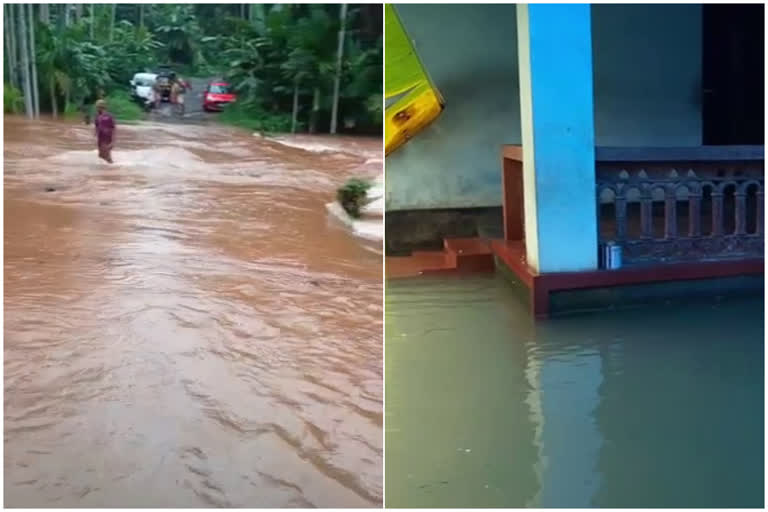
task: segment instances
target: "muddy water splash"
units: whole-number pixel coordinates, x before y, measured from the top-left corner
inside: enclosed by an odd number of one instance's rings
[[[310,139],[270,140],[216,126],[145,124],[119,127],[113,167],[97,160],[91,128],[79,125],[5,119],[5,505],[45,507],[138,506],[380,506],[382,499],[382,258],[326,219],[324,206],[347,176],[380,173],[380,140]]]

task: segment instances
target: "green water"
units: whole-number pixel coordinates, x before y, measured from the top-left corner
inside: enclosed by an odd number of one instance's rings
[[[519,298],[501,277],[486,278],[388,281],[386,288],[385,505],[394,507],[762,507],[764,475],[764,343],[763,302],[760,298],[707,301],[534,321]]]

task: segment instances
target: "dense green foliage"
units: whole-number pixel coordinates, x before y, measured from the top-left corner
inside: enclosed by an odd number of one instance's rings
[[[23,111],[24,105],[22,94],[20,90],[7,83],[4,86],[4,113],[19,113]]]
[[[31,8],[27,5],[6,5],[6,53],[5,82],[25,92],[24,57],[38,80],[37,92],[32,86],[29,93],[38,97],[41,111],[54,113],[74,111],[70,105],[90,104],[102,94],[121,102],[124,96],[113,96],[119,91],[128,92],[128,83],[134,73],[153,70],[159,65],[169,65],[183,76],[218,77],[231,82],[239,96],[235,107],[221,117],[228,122],[266,131],[306,130],[328,132],[334,101],[338,101],[340,130],[379,133],[381,125],[382,49],[380,5],[355,5],[342,9],[342,5],[301,4],[37,4]],[[34,29],[34,54],[19,43]],[[338,61],[339,35],[343,24],[342,59]],[[18,108],[18,101],[6,96],[6,108]],[[334,93],[334,82],[339,79],[338,100]]]

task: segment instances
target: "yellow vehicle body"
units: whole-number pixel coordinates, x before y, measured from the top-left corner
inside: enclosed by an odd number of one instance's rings
[[[425,128],[440,115],[444,105],[443,99],[429,78],[392,4],[385,4],[386,51],[385,56],[385,96],[387,103],[385,114],[385,153],[387,156]]]

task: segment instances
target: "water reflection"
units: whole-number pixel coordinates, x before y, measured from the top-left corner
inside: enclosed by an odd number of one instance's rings
[[[761,299],[702,303],[559,318],[536,323],[502,278],[391,281],[387,283],[386,416],[387,506],[523,507],[589,507],[762,506],[763,497],[763,312]]]

